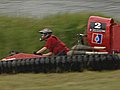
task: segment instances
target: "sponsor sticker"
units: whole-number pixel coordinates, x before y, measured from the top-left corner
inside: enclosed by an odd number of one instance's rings
[[[102,44],[103,34],[93,33],[92,36],[92,43],[98,44]]]

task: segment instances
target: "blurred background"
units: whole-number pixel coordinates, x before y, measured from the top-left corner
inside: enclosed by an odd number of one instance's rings
[[[35,17],[43,17],[48,15],[57,13],[72,12],[88,11],[91,12],[96,11],[101,13],[101,12],[107,15],[108,15],[112,16],[116,18],[120,18],[120,0],[0,0],[0,14],[3,15],[8,15],[12,16],[13,15],[18,16]]]

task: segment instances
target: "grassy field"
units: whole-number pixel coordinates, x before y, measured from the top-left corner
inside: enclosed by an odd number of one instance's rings
[[[64,73],[58,74],[60,73],[43,74],[42,73],[40,74],[25,74],[7,75],[0,75],[0,90],[120,90],[120,70],[116,70],[118,71],[110,71],[96,72],[86,71],[81,73],[77,72],[71,73]]]
[[[87,23],[89,16],[94,15],[104,16],[100,14],[82,13],[66,13],[64,14],[58,14],[46,17],[41,19],[35,18],[16,17],[15,16],[11,17],[7,16],[0,16],[0,58],[2,58],[8,55],[8,52],[12,50],[16,50],[20,52],[31,53],[33,53],[33,51],[36,51],[43,46],[44,42],[40,42],[39,40],[40,36],[38,32],[40,30],[47,27],[52,29],[54,34],[60,38],[61,40],[67,44],[67,46],[71,48],[74,44],[73,44],[76,40],[77,36],[75,35],[78,33],[85,33],[86,27],[87,27]]]

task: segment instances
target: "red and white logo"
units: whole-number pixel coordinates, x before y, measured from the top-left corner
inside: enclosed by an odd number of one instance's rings
[[[103,34],[93,33],[92,36],[92,43],[98,44],[102,44]]]

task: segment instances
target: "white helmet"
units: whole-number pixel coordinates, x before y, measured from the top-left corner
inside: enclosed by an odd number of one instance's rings
[[[50,35],[51,37],[52,31],[52,30],[48,28],[46,28],[44,29],[39,31],[40,33],[44,35],[44,37],[40,38],[41,41],[48,38]]]

